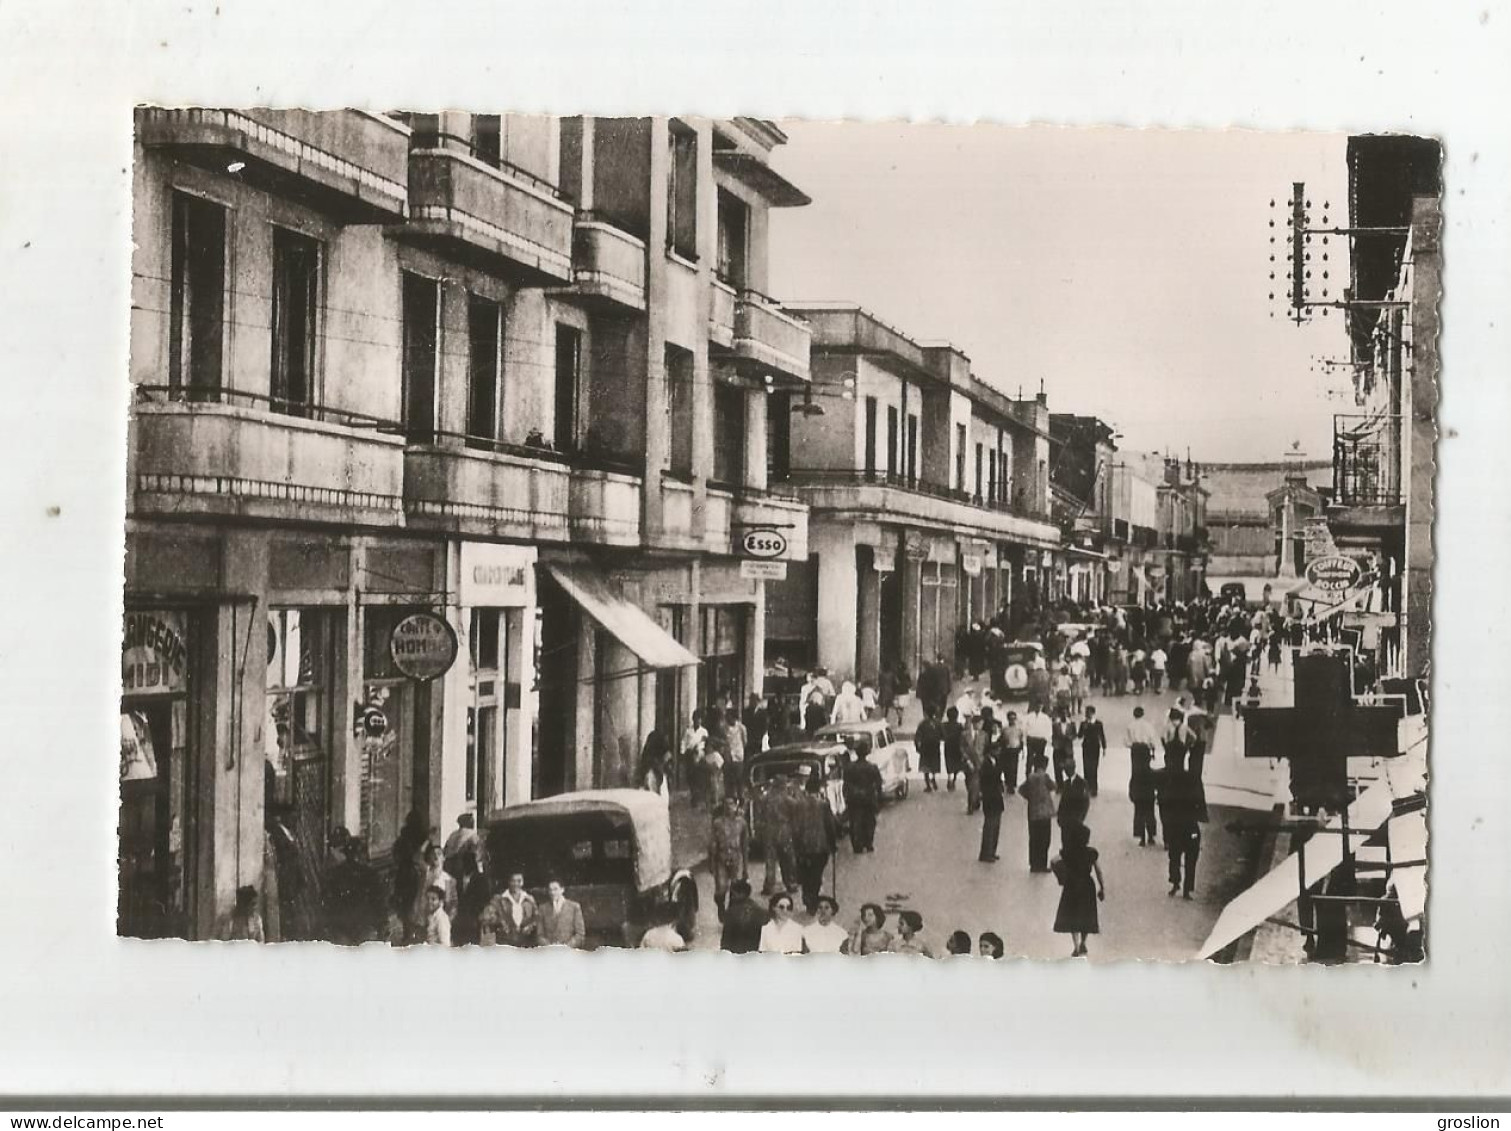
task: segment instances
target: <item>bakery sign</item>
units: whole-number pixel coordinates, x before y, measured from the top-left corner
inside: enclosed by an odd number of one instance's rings
[[[129,612],[125,615],[122,648],[122,692],[127,695],[180,692],[187,687],[186,615],[182,611],[165,610],[146,612]]]
[[[390,652],[396,667],[408,677],[424,682],[434,680],[450,669],[457,656],[458,644],[455,632],[443,618],[432,612],[418,612],[405,617],[394,626],[390,640]]]

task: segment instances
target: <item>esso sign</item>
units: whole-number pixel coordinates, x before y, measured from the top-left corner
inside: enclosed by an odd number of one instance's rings
[[[766,559],[773,559],[781,557],[788,551],[788,539],[778,530],[767,528],[753,528],[745,532],[741,540],[741,546],[744,553],[752,557]]]

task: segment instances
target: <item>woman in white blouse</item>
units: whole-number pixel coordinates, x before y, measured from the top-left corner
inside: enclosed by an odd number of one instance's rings
[[[803,929],[792,917],[792,897],[783,891],[772,896],[770,903],[771,918],[761,929],[759,952],[764,953],[797,954],[803,951]]]

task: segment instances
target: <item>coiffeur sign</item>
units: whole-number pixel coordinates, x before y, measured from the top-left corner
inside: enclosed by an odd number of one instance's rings
[[[1306,568],[1307,581],[1319,589],[1332,592],[1342,592],[1354,587],[1360,581],[1361,571],[1357,562],[1345,557],[1335,555],[1321,558],[1309,562]]]
[[[406,676],[421,681],[431,681],[443,675],[454,663],[458,650],[458,642],[455,633],[442,617],[430,612],[421,612],[405,617],[396,624],[391,635],[390,650],[394,663]]]

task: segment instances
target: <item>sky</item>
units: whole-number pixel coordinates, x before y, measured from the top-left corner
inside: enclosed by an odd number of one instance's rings
[[[1346,370],[1313,368],[1313,358],[1347,358],[1347,338],[1337,309],[1298,328],[1279,299],[1284,265],[1284,204],[1293,181],[1305,181],[1315,208],[1326,199],[1332,226],[1346,225],[1345,135],[1202,131],[782,122],[789,143],[773,154],[773,165],[814,199],[808,207],[774,210],[771,231],[771,289],[778,299],[855,301],[919,341],[948,340],[971,357],[975,375],[1012,395],[1036,393],[1042,379],[1051,411],[1095,415],[1116,426],[1122,449],[1186,454],[1205,462],[1276,461],[1298,441],[1309,458],[1330,458],[1332,413],[1349,411]],[[1347,280],[1346,252],[1332,239],[1329,284]],[[1269,235],[1278,233],[1278,265],[1269,264]]]

